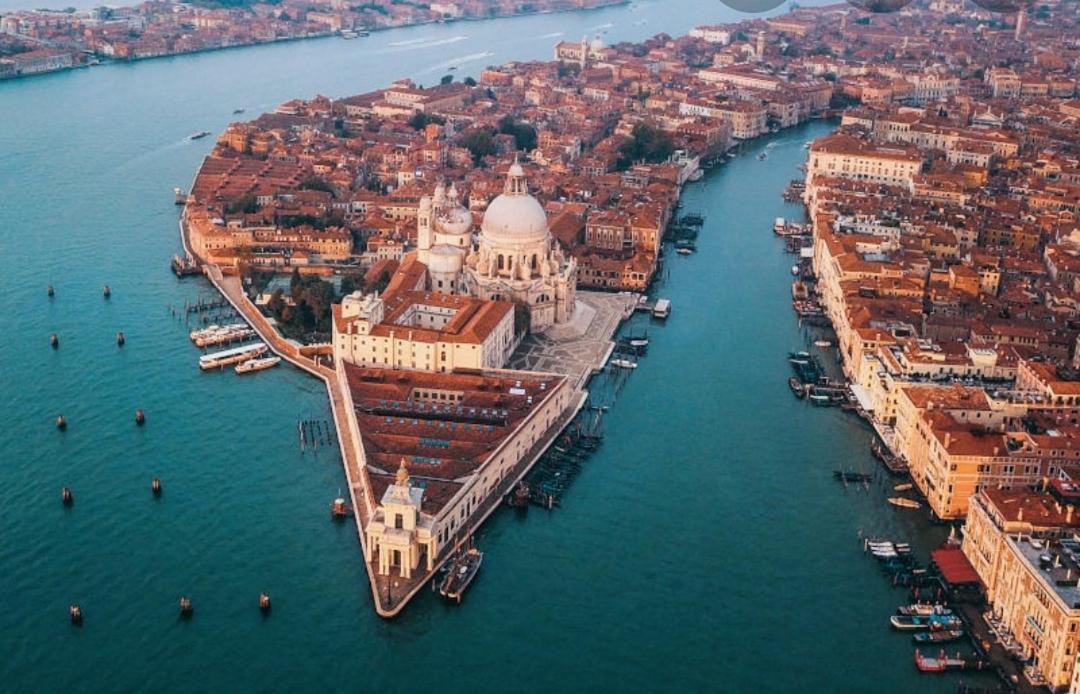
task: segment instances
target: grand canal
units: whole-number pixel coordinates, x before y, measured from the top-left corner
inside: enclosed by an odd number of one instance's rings
[[[247,378],[198,372],[184,321],[170,310],[210,293],[202,280],[177,281],[166,266],[178,243],[171,187],[186,184],[212,142],[185,139],[195,130],[221,131],[237,107],[253,115],[292,97],[359,93],[404,75],[434,83],[453,64],[467,75],[492,62],[548,57],[557,38],[607,31],[607,41],[682,33],[695,24],[736,18],[727,8],[681,0],[582,13],[396,30],[358,41],[322,40],[112,66],[0,85],[0,270],[7,307],[0,311],[0,365],[5,412],[0,438],[0,677],[7,691],[309,689],[470,691],[505,687],[520,690],[860,691],[951,690],[959,680],[916,675],[909,637],[889,631],[886,618],[902,599],[860,549],[858,533],[908,536],[923,555],[942,533],[883,504],[883,486],[847,491],[830,478],[835,466],[874,470],[865,426],[838,411],[812,409],[790,397],[785,353],[806,341],[789,309],[790,258],[770,231],[772,217],[798,215],[779,195],[803,159],[802,142],[829,129],[820,122],[778,135],[767,161],[755,159],[764,141],[686,190],[685,207],[707,216],[696,256],[673,256],[661,293],[675,304],[669,322],[650,326],[654,344],[610,411],[604,443],[556,512],[497,513],[478,537],[489,558],[464,607],[450,608],[424,593],[393,623],[375,617],[353,528],[329,523],[326,505],[345,483],[335,449],[301,455],[296,443],[297,418],[330,419],[322,384],[286,367]],[[185,593],[196,602],[193,620],[178,621],[175,601]],[[83,629],[68,625],[67,606],[78,600],[86,613]],[[265,620],[255,607],[262,589],[274,596],[273,614]],[[62,509],[58,493],[65,484],[76,494],[73,508]],[[162,499],[149,494],[154,475],[165,483]],[[132,423],[136,407],[148,412],[145,428]],[[52,423],[61,412],[70,424],[63,434]],[[113,341],[119,329],[128,337],[122,350]],[[59,333],[60,349],[49,349],[49,334]]]

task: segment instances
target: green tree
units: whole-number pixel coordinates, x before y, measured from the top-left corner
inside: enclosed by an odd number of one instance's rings
[[[630,138],[620,146],[617,168],[624,170],[637,161],[644,161],[650,163],[658,163],[667,160],[674,151],[674,145],[670,137],[666,133],[647,123],[640,123],[635,125]]]
[[[440,83],[442,85],[447,85],[452,83],[455,77],[451,74],[446,74],[441,78]]]
[[[469,150],[473,157],[475,164],[479,164],[483,157],[494,154],[496,151],[495,141],[492,132],[486,128],[475,128],[466,132],[459,141],[459,144]]]

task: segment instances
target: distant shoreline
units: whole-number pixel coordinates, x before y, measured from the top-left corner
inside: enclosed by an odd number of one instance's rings
[[[17,74],[5,77],[0,76],[0,84],[69,72],[86,68],[139,63],[150,60],[200,54],[292,42],[332,38],[346,40],[339,31],[326,31],[294,36],[283,36],[268,40],[255,40],[250,42],[180,51],[147,56],[117,59],[101,56],[87,49],[71,49],[71,55],[83,54],[93,61],[26,74]],[[451,24],[471,22],[481,22],[519,17],[590,12],[629,5],[634,0],[600,0],[605,3],[592,7],[519,11],[482,17],[462,17],[437,20],[426,20],[392,26],[366,28],[351,30],[373,34],[400,29],[441,24]],[[0,13],[0,17],[17,12],[32,12],[38,10],[10,10]],[[354,40],[360,41],[367,37],[357,36]],[[58,12],[62,10],[47,10]]]

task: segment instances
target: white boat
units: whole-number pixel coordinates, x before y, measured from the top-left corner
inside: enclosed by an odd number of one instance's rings
[[[657,318],[666,318],[669,316],[671,309],[671,304],[669,299],[658,299],[652,311],[652,315]]]
[[[243,374],[272,368],[280,362],[281,358],[277,356],[270,356],[261,358],[251,359],[237,364],[234,368],[237,374]]]
[[[890,497],[886,500],[891,504],[899,508],[914,509],[922,508],[920,502],[902,497]]]
[[[782,232],[786,226],[786,222],[785,218],[781,217],[777,217],[774,221],[773,229],[777,232]]]
[[[797,277],[800,273],[800,267],[797,265],[793,265],[791,269],[792,275]]]
[[[832,346],[832,343],[828,340],[816,340],[814,343],[815,346],[821,348],[828,348]]]
[[[676,249],[676,253],[683,255],[689,255],[694,253],[693,249],[685,247],[681,247]]]
[[[267,346],[261,342],[257,342],[226,350],[201,356],[199,360],[199,365],[202,370],[208,370],[246,361],[259,357],[267,351]]]
[[[901,492],[910,490],[914,487],[912,483],[902,483],[894,486],[894,491]]]
[[[619,359],[614,359],[609,362],[612,366],[619,368],[628,369],[637,369],[637,364],[629,360],[621,358],[617,358]]]
[[[697,181],[704,177],[704,171],[700,169],[697,169],[687,177],[689,181]]]

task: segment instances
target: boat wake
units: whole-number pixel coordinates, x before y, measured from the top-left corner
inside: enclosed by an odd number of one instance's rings
[[[601,24],[593,27],[588,30],[590,31],[597,31],[611,28],[615,26],[611,21],[607,23]]]
[[[429,41],[434,40],[435,37],[430,36],[421,38],[391,42],[386,45],[396,47],[405,46],[428,42]]]
[[[466,63],[473,62],[494,56],[495,53],[488,51],[466,55],[440,62],[424,70],[422,74],[430,73],[445,70],[451,67],[460,65]]]
[[[405,42],[400,42],[400,45],[394,46],[400,51],[422,49],[452,44],[467,40],[470,37],[463,35],[459,35],[442,39],[432,40]],[[392,46],[395,44],[389,44]]]
[[[547,39],[561,37],[566,33],[561,31],[559,32],[553,32],[539,36],[538,39]]]

